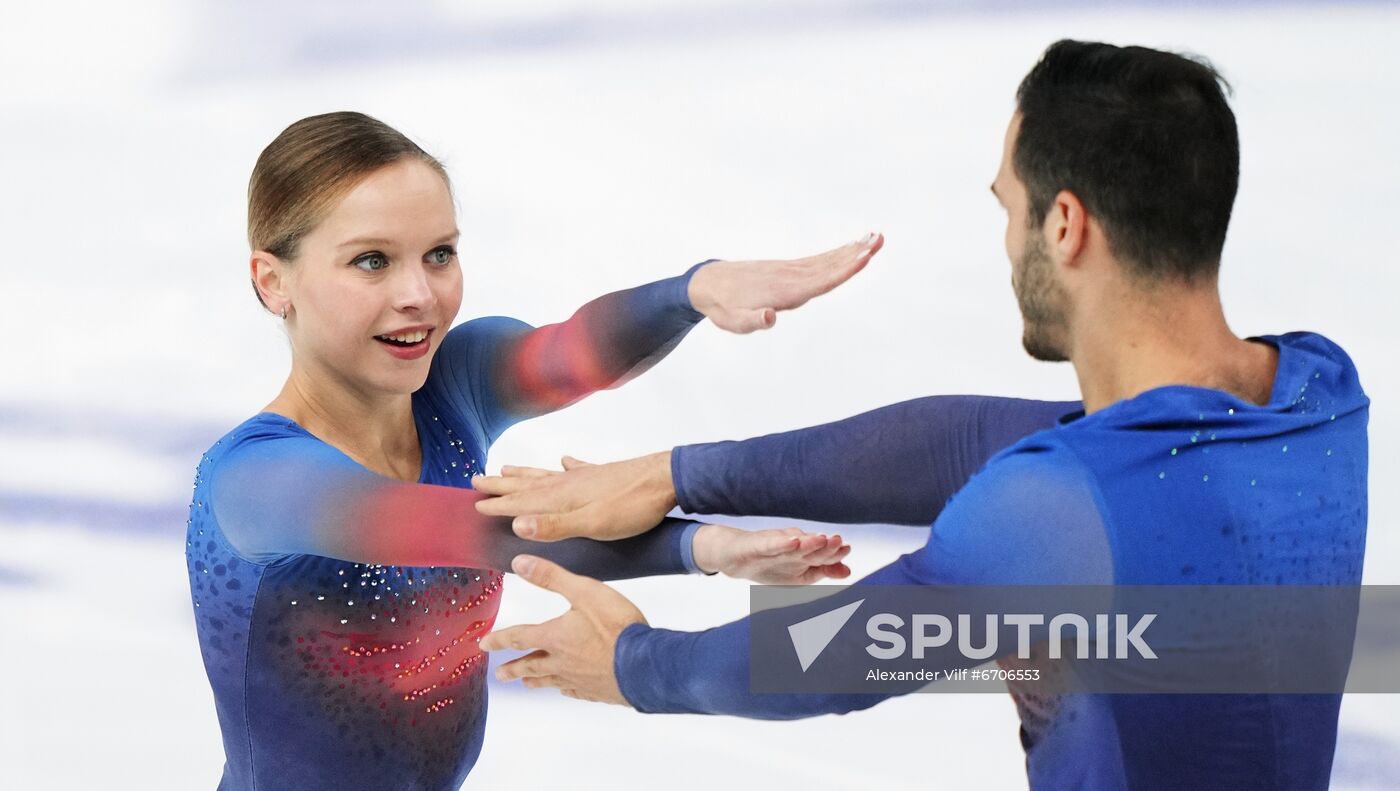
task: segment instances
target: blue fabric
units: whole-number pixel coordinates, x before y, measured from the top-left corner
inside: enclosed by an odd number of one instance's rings
[[[1217,390],[1185,386],[1159,387],[1084,417],[1082,409],[996,453],[938,515],[926,547],[902,557],[857,583],[950,585],[1091,584],[1359,585],[1366,528],[1368,400],[1346,353],[1321,335],[1300,332],[1257,339],[1279,348],[1278,368],[1269,404],[1254,405]],[[1033,687],[1013,683],[1032,788],[1147,789],[1320,789],[1328,786],[1341,695],[1037,695]],[[748,622],[743,620],[693,634],[633,624],[619,638],[614,664],[623,694],[639,711],[710,713],[776,719],[843,713],[877,704],[881,695],[759,695],[748,692]],[[852,468],[845,475],[862,481],[865,470]]]
[[[913,399],[826,424],[744,440],[679,446],[672,453],[672,476],[679,506],[687,513],[785,517],[846,524],[879,523],[927,526],[936,518],[948,499],[995,453],[1031,433],[1054,425],[1058,418],[1082,407],[1079,401],[1048,402],[1002,397],[951,395]]]
[[[695,561],[693,548],[695,534],[702,525],[695,522],[689,522],[683,530],[679,540],[682,563],[687,572],[712,574],[716,572],[704,572]],[[670,519],[655,529],[665,528]]]
[[[622,542],[564,541],[553,545],[522,541],[500,526],[494,535],[461,492],[482,469],[491,443],[510,425],[542,410],[538,404],[512,396],[510,344],[532,330],[519,320],[495,317],[465,322],[447,333],[432,362],[426,384],[412,396],[413,417],[424,454],[419,483],[392,482],[367,470],[286,417],[263,412],[237,426],[208,449],[197,468],[188,526],[186,555],[198,636],[222,732],[226,761],[219,789],[457,789],[479,756],[486,715],[485,659],[475,643],[495,619],[505,568],[515,553],[531,550],[587,575],[610,577],[685,572],[694,530],[688,521],[670,520],[653,534]],[[608,367],[603,386],[614,386],[659,359],[700,319],[686,298],[687,274],[602,298],[579,312]],[[417,546],[398,535],[418,526],[414,520],[435,520],[456,531]],[[376,501],[404,506],[402,513],[365,514]],[[567,382],[567,370],[529,372]],[[434,510],[413,507],[418,498]]]

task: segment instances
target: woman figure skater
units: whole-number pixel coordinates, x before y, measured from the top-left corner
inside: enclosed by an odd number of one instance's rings
[[[367,115],[343,112],[308,117],[289,126],[261,153],[250,180],[248,226],[252,283],[262,305],[284,321],[294,356],[283,390],[261,411],[217,440],[198,465],[188,525],[187,558],[198,635],[227,753],[220,789],[457,789],[479,756],[486,714],[485,659],[476,642],[493,626],[505,571],[514,555],[526,550],[603,579],[695,571],[726,573],[766,582],[801,583],[848,576],[842,541],[793,529],[750,532],[673,520],[637,538],[607,543],[578,539],[543,545],[515,537],[506,520],[478,514],[470,484],[492,443],[510,424],[563,407],[599,389],[614,387],[652,366],[703,318],[740,334],[773,325],[778,310],[794,308],[842,283],[865,265],[883,242],[877,234],[813,258],[782,262],[704,262],[675,277],[593,299],[563,323],[536,328],[505,317],[478,318],[452,327],[463,296],[454,204],[445,168],[403,135]]]

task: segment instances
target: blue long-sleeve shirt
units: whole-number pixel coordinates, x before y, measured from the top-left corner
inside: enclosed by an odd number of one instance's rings
[[[694,524],[672,519],[653,536],[612,543],[577,539],[550,545],[520,540],[503,520],[478,515],[469,477],[482,472],[488,448],[508,426],[633,377],[664,355],[703,317],[688,303],[687,284],[697,265],[684,275],[598,298],[565,322],[536,329],[504,316],[472,320],[449,330],[433,357],[426,383],[412,395],[413,419],[423,453],[417,483],[394,481],[371,472],[285,416],[263,412],[232,429],[205,453],[197,469],[188,525],[186,555],[198,638],[218,714],[226,758],[220,789],[457,789],[479,755],[486,716],[485,657],[475,644],[495,620],[505,570],[514,554],[529,550],[584,574],[613,578],[695,570],[689,553]]]
[[[936,516],[927,545],[863,578],[857,585],[1052,585],[1091,584],[1354,585],[1360,582],[1365,539],[1368,402],[1349,357],[1337,345],[1314,333],[1293,333],[1257,339],[1278,347],[1278,367],[1269,403],[1254,405],[1217,390],[1185,386],[1160,387],[1088,415],[1079,410],[997,452]],[[1157,788],[1308,789],[1327,788],[1341,695],[1039,695],[1030,685],[1013,683],[1032,788]],[[614,664],[623,695],[638,711],[704,713],[782,719],[864,709],[887,697],[879,694],[781,695],[749,692],[748,618],[692,634],[633,624],[619,638]],[[870,502],[859,514],[919,513],[941,501],[941,492],[907,507]],[[883,465],[877,469],[940,489],[950,482],[908,465]],[[774,464],[765,483],[812,490],[826,481],[805,479]],[[865,481],[880,492],[908,491],[853,468],[842,471],[856,494]],[[713,470],[683,470],[677,481],[713,478]],[[727,472],[739,477],[760,474],[758,466]],[[821,519],[820,508],[804,515]]]

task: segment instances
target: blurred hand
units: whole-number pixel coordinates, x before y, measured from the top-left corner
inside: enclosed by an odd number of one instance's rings
[[[688,291],[692,306],[719,327],[731,332],[742,334],[773,327],[778,311],[797,308],[813,298],[829,292],[859,272],[883,245],[883,235],[872,232],[862,239],[814,256],[794,260],[716,261],[702,266],[690,279]]]
[[[705,572],[721,572],[729,576],[765,584],[804,585],[827,579],[845,579],[852,572],[841,560],[849,554],[850,546],[842,544],[841,537],[807,533],[795,527],[755,531],[747,531],[721,525],[708,524],[700,528],[695,534],[694,553],[696,564]]]
[[[614,540],[638,535],[657,525],[677,504],[671,474],[671,451],[667,451],[620,462],[594,465],[566,456],[563,460],[564,472],[506,465],[499,476],[477,476],[472,479],[472,487],[484,494],[496,496],[476,502],[477,511],[486,515],[515,517],[511,525],[518,536],[541,542],[579,536],[602,540]]]
[[[493,631],[481,639],[480,648],[485,651],[504,649],[533,650],[528,654],[500,666],[495,674],[500,681],[522,679],[526,687],[555,687],[568,696],[586,700],[626,705],[614,672],[614,655],[619,634],[632,623],[646,623],[645,617],[627,598],[597,580],[572,573],[552,562],[531,555],[518,555],[511,566],[519,576],[537,586],[563,595],[572,606],[564,614],[542,624],[514,626]]]

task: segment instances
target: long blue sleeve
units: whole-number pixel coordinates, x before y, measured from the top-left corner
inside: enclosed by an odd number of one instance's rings
[[[511,424],[565,407],[598,390],[615,388],[650,368],[673,350],[695,325],[705,317],[690,304],[688,293],[690,279],[709,260],[692,266],[684,274],[598,297],[585,304],[566,321],[537,328],[515,318],[496,316],[473,319],[449,331],[433,364],[441,379],[455,391],[451,395],[479,418],[482,446],[490,446]]]
[[[688,513],[789,517],[835,523],[882,523],[927,526],[937,517],[947,500],[995,453],[1030,434],[1053,425],[1058,417],[1082,408],[1079,402],[1051,402],[999,397],[953,395],[912,399],[827,424],[743,440],[679,446],[672,453],[672,473],[679,506]]]
[[[609,580],[702,572],[694,561],[693,546],[695,532],[704,525],[690,520],[667,518],[660,525],[635,537],[611,541],[601,541],[582,538],[566,539],[554,542],[537,542],[519,538],[512,534],[502,541],[503,555],[512,558],[518,554],[530,554],[549,559],[575,573],[601,580]]]
[[[514,555],[528,553],[546,557],[578,573],[601,579],[615,579],[696,571],[689,548],[697,523],[672,518],[638,537],[612,542],[573,539],[551,543],[522,540],[509,529],[508,520],[483,516],[474,509],[480,495],[466,488],[397,481],[372,473],[287,418],[265,412],[229,438],[217,464],[208,472],[211,506],[227,539],[245,560],[265,565],[293,555],[311,555],[361,563],[509,570]]]

